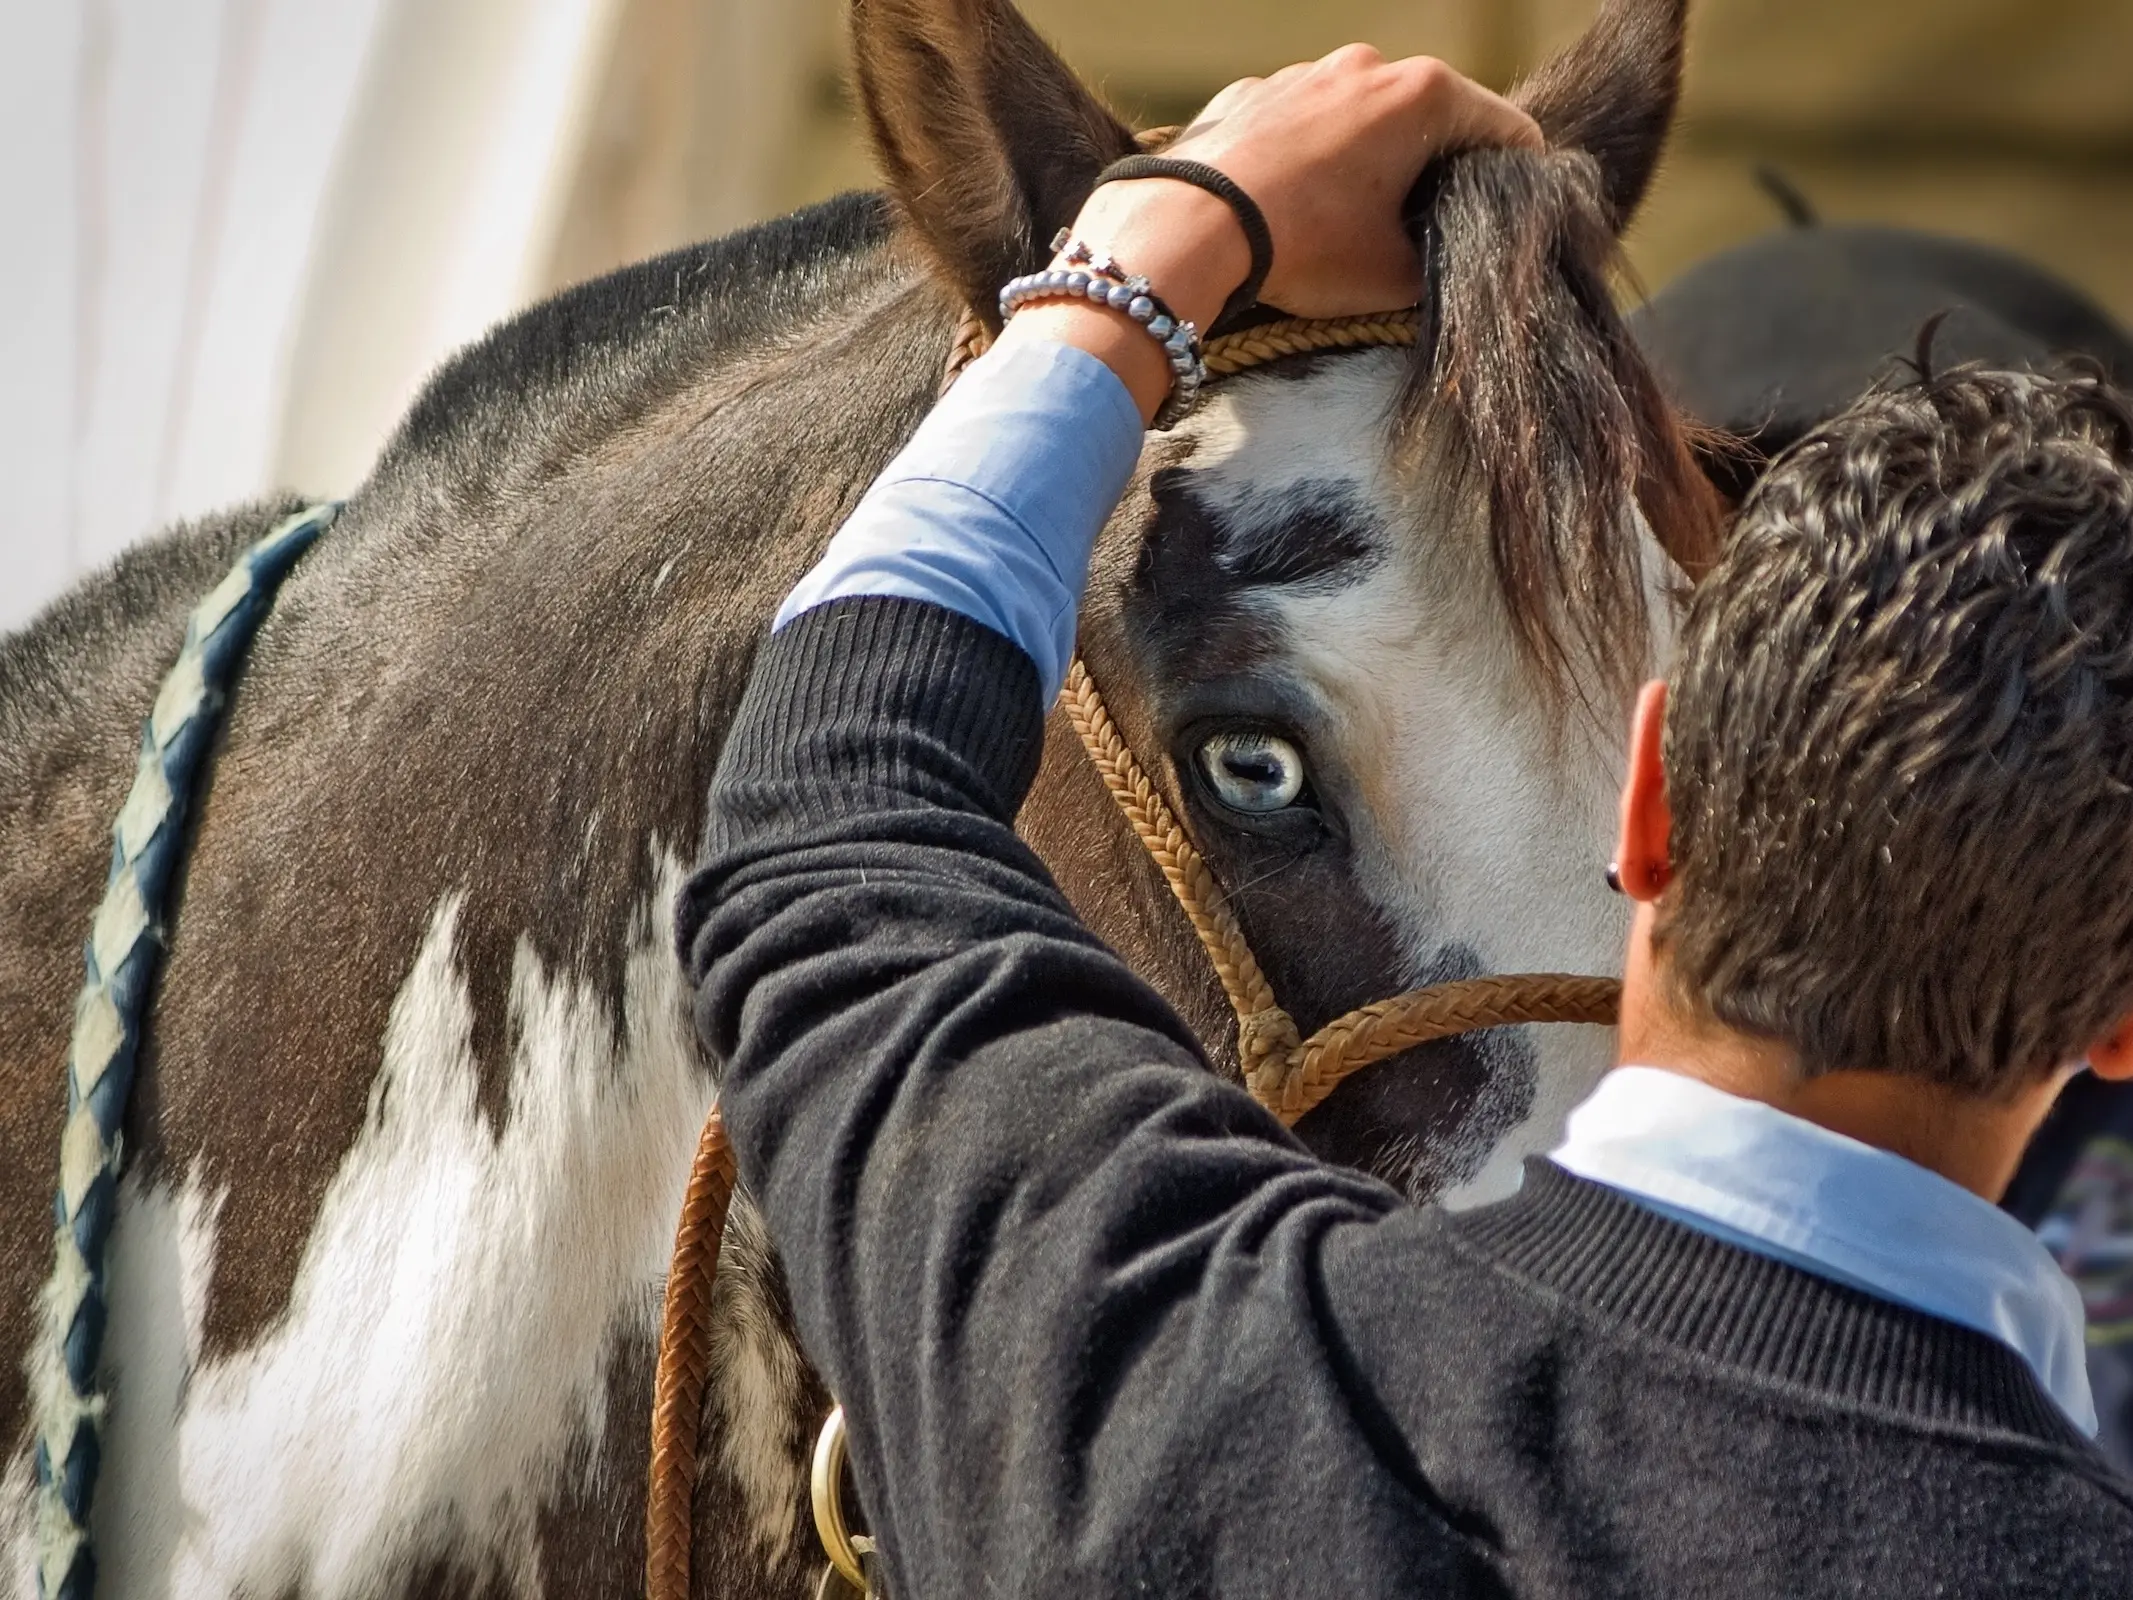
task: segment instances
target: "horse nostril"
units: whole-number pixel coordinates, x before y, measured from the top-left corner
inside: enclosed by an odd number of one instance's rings
[[[1306,772],[1302,754],[1291,741],[1269,733],[1239,730],[1214,734],[1199,747],[1198,760],[1204,776],[1219,802],[1241,813],[1262,814],[1283,810],[1294,803],[1304,790]]]

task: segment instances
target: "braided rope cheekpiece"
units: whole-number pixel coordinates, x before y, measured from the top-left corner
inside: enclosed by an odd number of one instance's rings
[[[693,1498],[697,1481],[703,1402],[712,1350],[712,1291],[736,1174],[720,1111],[715,1105],[703,1127],[687,1190],[668,1277],[656,1372],[647,1509],[647,1600],[689,1600],[693,1541]]]
[[[1205,862],[1174,813],[1113,722],[1084,663],[1077,654],[1069,667],[1060,701],[1106,787],[1166,881],[1204,947],[1240,1024],[1240,1049],[1249,1083],[1258,1081],[1266,1064],[1285,1060],[1301,1045],[1296,1025],[1278,1005],[1269,984]]]
[[[289,569],[340,511],[333,503],[291,516],[253,546],[192,613],[179,654],[147,718],[133,786],[116,823],[107,886],[85,946],[86,979],[77,999],[68,1066],[68,1102],[55,1207],[55,1268],[43,1294],[44,1343],[37,1380],[37,1574],[43,1600],[90,1600],[96,1571],[87,1528],[99,1464],[106,1400],[96,1383],[105,1319],[105,1250],[116,1212],[122,1128],[170,907],[168,900],[197,779],[251,640]]]
[[[1061,703],[1109,792],[1160,871],[1204,946],[1239,1022],[1239,1058],[1249,1090],[1285,1124],[1293,1124],[1355,1072],[1422,1043],[1514,1022],[1613,1023],[1621,987],[1615,979],[1565,974],[1501,975],[1436,984],[1357,1009],[1329,1023],[1306,1040],[1275,998],[1213,875],[1170,806],[1116,727],[1087,668],[1078,657],[1070,665]]]

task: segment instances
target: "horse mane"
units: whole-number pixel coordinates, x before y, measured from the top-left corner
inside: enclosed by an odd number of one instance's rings
[[[226,509],[127,546],[105,566],[78,580],[15,631],[0,632],[0,826],[10,821],[9,804],[31,794],[51,769],[109,741],[128,749],[138,739],[137,711],[118,715],[111,680],[131,674],[149,685],[169,664],[191,607],[225,577],[241,552],[304,503],[290,495]]]
[[[466,444],[497,458],[521,449],[526,420],[548,395],[551,416],[571,417],[588,381],[611,401],[640,386],[631,380],[668,353],[678,367],[754,344],[816,309],[835,284],[835,267],[888,241],[892,225],[887,200],[877,192],[852,192],[724,237],[690,245],[572,287],[507,319],[445,361],[430,377],[379,457],[377,476],[423,476]],[[126,650],[140,627],[167,624],[220,581],[242,548],[313,497],[287,493],[175,525],[122,551],[108,567],[87,576],[17,631],[0,636],[0,776],[6,776],[38,720],[64,716],[81,686],[102,681],[83,664],[86,650]]]
[[[595,385],[612,389],[622,367],[654,365],[684,327],[687,358],[694,363],[745,347],[808,315],[821,301],[834,265],[888,241],[893,225],[885,196],[857,190],[713,240],[691,244],[574,286],[504,320],[440,365],[423,387],[379,459],[380,474],[449,452],[463,440],[521,428],[530,398]]]
[[[1617,206],[1592,155],[1556,148],[1545,153],[1476,150],[1444,162],[1431,208],[1438,315],[1434,350],[1418,356],[1402,407],[1402,436],[1410,445],[1448,420],[1490,502],[1490,561],[1522,648],[1553,692],[1585,699],[1573,686],[1596,681],[1607,696],[1625,695],[1649,663],[1647,587],[1639,527],[1626,508],[1639,507],[1663,546],[1690,577],[1698,576],[1716,554],[1724,510],[1690,450],[1690,428],[1669,405],[1616,308],[1610,281],[1620,267]]]

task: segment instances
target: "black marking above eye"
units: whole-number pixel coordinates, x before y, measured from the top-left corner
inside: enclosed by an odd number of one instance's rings
[[[1292,742],[1275,734],[1249,730],[1231,730],[1213,734],[1202,743],[1196,755],[1200,770],[1214,796],[1229,809],[1251,815],[1263,815],[1281,811],[1296,803],[1306,787],[1306,767],[1301,753]]]
[[[1221,480],[1227,469],[1200,470],[1168,465],[1153,472],[1149,487],[1155,510],[1140,561],[1148,588],[1165,596],[1191,590],[1197,607],[1205,607],[1211,594],[1231,594],[1260,587],[1342,585],[1360,580],[1382,561],[1389,541],[1382,522],[1349,483],[1328,479],[1295,481],[1276,490],[1254,490]]]
[[[1359,505],[1345,485],[1322,483],[1299,485],[1252,506],[1248,515],[1226,517],[1216,562],[1227,577],[1242,586],[1292,586],[1355,582],[1377,565],[1382,556],[1377,520]]]

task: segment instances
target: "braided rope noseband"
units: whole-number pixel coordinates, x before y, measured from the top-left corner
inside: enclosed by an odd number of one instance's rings
[[[1248,1089],[1283,1125],[1292,1125],[1356,1071],[1421,1044],[1491,1027],[1528,1023],[1612,1024],[1621,986],[1612,978],[1559,974],[1492,976],[1433,985],[1351,1011],[1306,1038],[1279,1003],[1213,874],[1170,804],[1117,728],[1090,673],[1077,655],[1062,693],[1062,705],[1114,801],[1159,870],[1206,951],[1238,1021],[1239,1055]],[[702,1131],[670,1272],[656,1379],[647,1525],[647,1600],[688,1600],[702,1399],[711,1358],[711,1283],[736,1173],[721,1116],[714,1108]],[[1203,355],[1210,377],[1235,374],[1290,356],[1363,348],[1412,347],[1422,337],[1423,314],[1406,311],[1352,318],[1275,320],[1211,339]],[[832,1560],[822,1592],[859,1570],[839,1517],[823,1517],[825,1496],[834,1511],[839,1486],[816,1482],[817,1527]],[[941,392],[990,344],[984,325],[966,311],[951,342]],[[832,1452],[817,1450],[817,1477]]]
[[[107,887],[84,948],[86,978],[77,998],[68,1064],[68,1101],[55,1206],[55,1267],[42,1299],[44,1349],[36,1376],[37,1580],[43,1600],[90,1600],[96,1575],[88,1530],[107,1402],[96,1381],[106,1317],[105,1253],[118,1204],[122,1128],[183,848],[187,816],[231,686],[286,574],[339,513],[338,503],[313,507],[287,519],[251,547],[189,617],[183,644],[145,722],[134,782],[115,824]]]

